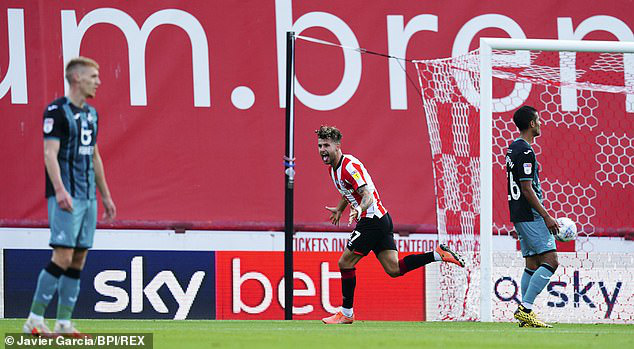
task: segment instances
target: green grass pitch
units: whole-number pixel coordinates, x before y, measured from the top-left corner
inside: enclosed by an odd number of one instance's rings
[[[154,348],[282,348],[304,349],[315,348],[442,348],[449,349],[472,348],[610,348],[634,348],[634,325],[584,324],[556,324],[554,329],[518,328],[516,323],[440,322],[396,322],[358,321],[351,325],[325,325],[318,321],[203,321],[189,320],[185,321],[163,320],[76,320],[77,328],[88,333],[154,333]],[[20,332],[24,319],[1,319],[0,327],[2,334]],[[52,327],[54,321],[48,321]]]

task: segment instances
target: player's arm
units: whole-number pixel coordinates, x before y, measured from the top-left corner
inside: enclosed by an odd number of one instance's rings
[[[361,216],[362,212],[367,210],[374,202],[374,199],[367,185],[362,185],[356,189],[357,193],[362,196],[361,202],[356,208],[351,208],[350,213],[350,217],[349,221],[350,223],[355,220],[358,220]]]
[[[326,206],[325,208],[329,211],[331,212],[330,220],[334,225],[338,225],[343,212],[347,206],[349,204],[348,203],[344,196],[342,196],[340,201],[336,207],[330,207]]]
[[[93,156],[93,162],[95,177],[96,184],[99,191],[101,195],[103,205],[105,210],[104,214],[104,218],[111,220],[116,217],[116,207],[113,201],[106,181],[104,168],[97,144],[95,144]]]
[[[44,159],[46,171],[55,191],[56,201],[61,209],[70,212],[73,210],[72,199],[70,195],[64,186],[61,176],[61,169],[58,160],[58,156],[60,145],[60,140],[57,138],[44,138]]]
[[[522,194],[526,199],[531,206],[544,218],[545,223],[547,227],[553,234],[557,233],[559,228],[557,223],[555,219],[551,216],[550,216],[546,210],[540,202],[537,196],[532,187],[532,180],[521,180],[520,183]]]

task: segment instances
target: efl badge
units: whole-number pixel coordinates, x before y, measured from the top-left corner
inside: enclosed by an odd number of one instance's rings
[[[43,128],[43,132],[48,134],[49,133],[53,130],[54,120],[53,118],[45,118],[44,121]]]
[[[523,164],[524,172],[526,175],[530,175],[532,172],[532,164],[530,163],[525,163]]]
[[[356,180],[360,180],[361,178],[360,174],[356,171],[352,171],[354,172],[351,172],[352,177]]]

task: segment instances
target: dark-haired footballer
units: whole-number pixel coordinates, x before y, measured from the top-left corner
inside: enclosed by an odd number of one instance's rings
[[[347,245],[338,262],[341,274],[342,292],[342,306],[339,312],[321,320],[327,324],[351,324],[354,320],[353,303],[356,283],[355,265],[372,250],[388,275],[396,277],[435,261],[444,261],[464,267],[464,263],[461,257],[444,245],[440,244],[435,251],[422,254],[409,255],[399,260],[396,246],[393,235],[393,224],[390,216],[382,201],[369,173],[361,162],[354,156],[342,153],[341,148],[342,133],[336,128],[329,126],[321,126],[317,132],[319,153],[324,164],[329,166],[330,175],[335,186],[342,196],[337,207],[325,207],[330,213],[330,219],[333,224],[338,224],[345,208],[350,205],[349,223],[356,222],[356,225],[349,238]]]
[[[525,260],[525,268],[521,280],[521,291],[522,301],[513,315],[520,323],[520,327],[553,327],[537,318],[532,308],[535,299],[547,285],[558,266],[558,261],[554,236],[558,231],[558,224],[554,218],[548,214],[542,203],[543,199],[542,191],[539,179],[539,164],[532,146],[535,137],[541,135],[541,124],[537,110],[530,106],[523,106],[514,113],[513,120],[520,132],[520,137],[511,143],[506,154],[506,162],[508,197],[510,219],[514,224],[520,243],[522,254]]]

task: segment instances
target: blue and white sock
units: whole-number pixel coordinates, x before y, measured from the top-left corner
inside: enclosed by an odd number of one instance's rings
[[[59,279],[58,288],[59,300],[58,298],[57,320],[59,321],[70,320],[80,291],[80,270],[73,268],[68,268],[63,275]]]
[[[44,269],[42,269],[39,275],[30,311],[31,313],[30,317],[33,318],[43,317],[46,309],[49,303],[55,294],[60,276],[64,273],[63,269],[51,261]]]
[[[526,292],[529,286],[530,281],[532,277],[536,270],[532,270],[528,268],[525,268],[521,278],[521,299],[525,299]]]
[[[531,309],[535,299],[542,291],[546,287],[555,271],[556,270],[549,265],[544,263],[537,269],[531,278],[527,289],[525,295],[522,300],[522,303],[524,307],[530,310]]]

